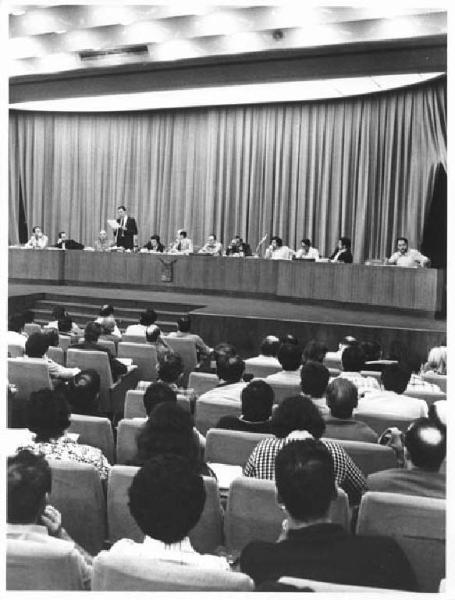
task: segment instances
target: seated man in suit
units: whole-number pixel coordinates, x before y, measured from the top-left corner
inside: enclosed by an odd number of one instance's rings
[[[300,348],[297,344],[283,343],[278,350],[277,358],[280,363],[282,370],[265,378],[265,381],[271,385],[274,383],[281,384],[294,384],[298,386],[300,385],[300,371],[302,364],[302,353]]]
[[[127,368],[124,364],[113,357],[109,349],[97,342],[102,333],[101,325],[95,322],[90,322],[85,326],[84,341],[70,347],[71,349],[75,349],[97,351],[104,352],[108,354],[109,361],[113,380],[115,381],[123,374],[127,373]]]
[[[351,251],[351,239],[347,237],[340,237],[338,241],[337,246],[333,253],[329,257],[330,261],[334,262],[353,263],[353,257]]]
[[[226,256],[240,256],[244,257],[253,255],[250,246],[247,242],[244,242],[242,238],[238,235],[236,235],[231,242],[231,243],[226,249]]]
[[[282,532],[277,542],[251,542],[243,549],[240,559],[241,570],[254,579],[256,585],[268,580],[275,581],[284,576],[313,579],[335,583],[396,589],[416,590],[415,576],[404,553],[393,539],[381,536],[353,536],[339,525],[330,522],[329,511],[331,502],[336,496],[336,492],[333,461],[329,451],[323,443],[317,440],[307,439],[287,443],[279,452],[276,458],[275,474],[278,502],[283,506],[286,517],[283,523]]]
[[[51,470],[47,461],[41,454],[35,454],[27,450],[22,450],[14,456],[8,458],[7,471],[8,475],[7,526],[7,540],[21,540],[39,543],[46,547],[60,548],[62,552],[69,551],[76,558],[79,568],[81,587],[90,590],[92,557],[82,548],[76,544],[62,527],[60,513],[46,502],[51,489]],[[43,570],[41,582],[36,581],[37,589],[46,589],[46,574]]]
[[[58,233],[58,239],[54,247],[65,250],[80,250],[84,249],[84,245],[80,243],[75,241],[72,239],[67,237],[66,231],[62,231]]]
[[[206,554],[202,555],[193,549],[188,534],[199,521],[205,504],[206,494],[202,476],[196,473],[189,459],[177,455],[163,454],[149,459],[135,476],[129,490],[129,505],[130,513],[145,536],[143,543],[137,543],[129,539],[123,539],[115,543],[108,552],[119,556],[148,558],[152,561],[160,560],[173,562],[195,568],[201,568],[229,570],[229,564],[225,558]]]
[[[446,478],[445,473],[438,472],[446,456],[446,433],[433,422],[426,418],[419,418],[409,427],[404,436],[405,467],[389,469],[370,474],[367,479],[368,490],[438,498],[446,498]]]

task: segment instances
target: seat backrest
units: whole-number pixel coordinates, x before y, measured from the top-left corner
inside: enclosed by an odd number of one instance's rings
[[[405,432],[414,419],[405,418],[400,416],[375,413],[362,413],[355,416],[355,419],[366,424],[380,436],[388,427],[396,427],[402,431]]]
[[[74,541],[79,544],[92,555],[96,554],[102,549],[106,534],[106,513],[105,498],[100,477],[98,472],[93,465],[71,461],[65,461],[50,459],[49,463],[52,471],[52,489],[49,499],[49,503],[56,507],[62,514],[62,524]]]
[[[208,462],[244,466],[253,450],[259,442],[263,439],[271,436],[271,434],[256,433],[213,428],[207,431],[205,451],[205,461]]]
[[[78,442],[82,444],[86,444],[100,449],[111,465],[114,463],[114,440],[112,426],[110,420],[104,417],[91,416],[85,415],[71,414],[71,424],[68,430],[71,433],[75,433],[79,434]]]
[[[436,401],[443,400],[447,400],[446,394],[442,392],[426,392],[418,390],[415,391],[411,390],[410,391],[406,390],[403,395],[416,398],[423,400],[428,404],[428,408]]]
[[[65,364],[65,355],[64,350],[60,347],[50,346],[47,351],[47,356],[54,361],[59,364],[64,366]]]
[[[113,356],[117,356],[117,350],[115,342],[112,340],[110,340],[99,338],[98,343],[102,346],[110,350],[110,351]]]
[[[444,393],[448,392],[447,391],[447,376],[434,373],[428,373],[423,375],[424,380],[437,385],[441,390]]]
[[[143,418],[147,417],[146,411],[143,402],[143,398],[145,394],[145,390],[128,390],[125,397],[124,416],[125,419],[130,419],[139,417]]]
[[[119,465],[115,465],[111,470],[108,481],[107,502],[108,532],[109,539],[112,543],[124,538],[128,538],[140,543],[145,537],[130,513],[128,506],[128,491],[135,475],[138,471],[139,467]],[[192,545],[199,553],[213,553],[217,547],[223,545],[223,517],[220,505],[218,484],[215,479],[210,477],[203,477],[206,494],[206,500],[202,514],[198,523],[189,534]]]
[[[26,323],[24,326],[24,332],[29,336],[34,333],[38,332],[39,334],[41,331],[41,327],[39,324],[35,323]]]
[[[146,557],[119,556],[108,552],[102,552],[94,559],[92,582],[92,590],[99,591],[117,591],[121,590],[134,591],[242,591],[249,592],[254,590],[254,583],[247,575],[220,569],[205,569],[198,566],[194,567],[166,561],[152,560]]]
[[[290,577],[282,577],[277,581],[280,583],[293,586],[299,589],[304,588],[309,588],[315,592],[321,592],[330,593],[341,592],[376,593],[393,592],[394,594],[404,595],[411,593],[400,590],[394,590],[383,588],[378,588],[366,586],[358,586],[320,581]]]
[[[163,336],[163,338],[172,349],[181,356],[184,366],[184,371],[182,385],[187,386],[188,384],[189,376],[197,364],[197,355],[195,341],[188,339]]]
[[[156,364],[157,366],[157,356],[156,349],[154,346],[144,343],[142,344],[132,343],[121,341],[118,345],[118,358],[131,358],[133,363],[138,366],[137,374],[138,378],[144,380],[155,381],[157,378]]]
[[[327,440],[330,441],[335,441],[340,444],[364,474],[365,476],[375,472],[397,467],[397,459],[394,450],[390,447],[372,443],[347,440]]]
[[[228,553],[238,554],[250,542],[254,540],[275,542],[280,534],[284,514],[276,499],[276,487],[274,481],[244,477],[238,477],[232,481],[229,491],[227,506],[224,523],[226,547]],[[347,495],[343,490],[339,490],[336,500],[332,502],[330,510],[330,517],[332,521],[340,524],[348,530],[350,514]]]
[[[45,388],[50,389],[54,389],[50,377],[46,359],[40,358],[34,358],[18,357],[18,358],[8,358],[8,380],[10,384],[14,384],[17,388],[17,392],[15,396],[15,400],[21,401],[26,401],[32,392]]]
[[[8,357],[13,358],[22,357],[24,354],[24,347],[18,344],[8,344]]]
[[[278,366],[272,365],[266,362],[264,363],[260,363],[255,360],[252,363],[250,359],[245,359],[245,371],[252,374],[256,378],[264,378],[281,370],[281,366],[279,364]]]
[[[59,347],[63,349],[64,352],[66,352],[70,346],[72,342],[72,336],[65,335],[59,334]]]
[[[137,454],[137,439],[146,421],[141,421],[133,419],[123,419],[118,423],[117,434],[116,456],[118,464],[127,464],[135,459]]]
[[[83,585],[78,560],[72,551],[75,545],[65,541],[55,539],[49,544],[36,541],[8,539],[7,543],[6,590],[83,590]]]
[[[442,499],[429,498],[391,493],[377,492],[368,492],[362,498],[358,517],[356,534],[361,535],[386,535],[394,537],[405,553],[417,577],[419,592],[437,592],[441,580],[445,575],[445,548],[446,530],[445,525],[446,501]]]
[[[193,389],[196,395],[199,396],[216,387],[219,382],[219,377],[215,374],[192,371],[189,376],[189,382],[188,387]]]
[[[327,353],[324,358],[323,363],[328,369],[332,368],[340,370],[342,369],[342,365],[341,360],[339,357],[335,357],[329,356],[329,353]]]
[[[219,400],[198,398],[195,405],[195,426],[204,436],[209,429],[215,427],[221,417],[229,415],[240,416],[241,412],[241,406],[240,402],[234,402],[226,400]]]
[[[362,376],[371,377],[375,379],[380,385],[382,382],[382,373],[379,371],[370,371],[366,370],[366,371],[363,370],[359,372]]]
[[[291,396],[295,396],[301,394],[301,390],[300,385],[294,385],[277,383],[269,382],[274,392],[274,404],[279,404],[286,398]]]
[[[114,384],[108,356],[106,352],[69,348],[67,354],[67,367],[78,367],[82,370],[89,369],[93,369],[97,371],[100,376],[100,406],[103,411],[107,412],[111,412],[110,391]]]
[[[141,335],[136,335],[126,334],[126,333],[122,335],[122,342],[145,344],[146,342],[146,338],[145,334]]]

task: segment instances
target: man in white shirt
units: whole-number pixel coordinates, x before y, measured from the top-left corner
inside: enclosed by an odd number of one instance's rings
[[[32,230],[33,234],[28,242],[23,246],[26,248],[39,249],[43,249],[47,247],[48,243],[48,237],[44,234],[39,226],[34,226]]]
[[[260,346],[260,353],[257,357],[252,357],[246,360],[247,367],[253,365],[264,365],[277,367],[279,370],[281,366],[277,358],[277,353],[280,345],[280,341],[278,337],[271,335],[265,337]]]
[[[134,335],[144,337],[145,342],[146,331],[149,326],[154,324],[157,319],[157,315],[155,311],[151,308],[150,308],[143,311],[140,316],[139,323],[134,324],[128,326],[125,332],[125,335]]]
[[[311,240],[307,238],[301,240],[301,247],[295,254],[295,259],[314,260],[316,261],[319,260],[319,250],[311,246]]]
[[[171,246],[169,252],[176,254],[184,254],[188,255],[193,253],[193,243],[191,239],[187,237],[187,232],[181,228],[177,233],[178,235],[177,239]]]
[[[207,243],[200,249],[198,253],[207,255],[216,256],[221,256],[223,251],[223,245],[217,241],[215,234],[209,235]]]
[[[148,460],[135,476],[129,490],[129,508],[132,516],[145,536],[143,543],[137,543],[129,539],[123,539],[115,543],[108,552],[115,555],[176,562],[181,565],[219,570],[229,570],[229,564],[224,557],[198,553],[193,549],[188,535],[199,521],[205,504],[206,494],[202,476],[195,473],[188,459],[175,455],[159,455]]]
[[[270,375],[264,380],[271,385],[275,383],[278,384],[287,384],[300,386],[301,378],[301,374],[300,374],[302,354],[300,347],[295,344],[285,344],[287,343],[281,345],[278,351],[277,357],[282,369],[280,372]]]
[[[216,367],[217,375],[220,381],[216,387],[201,395],[198,400],[211,401],[215,401],[224,400],[228,401],[241,403],[241,392],[247,384],[242,378],[245,368],[245,363],[239,355],[231,356],[227,355],[221,357],[217,360]]]
[[[326,352],[325,356],[324,358],[328,361],[332,362],[339,361],[341,367],[341,359],[344,349],[350,346],[356,345],[358,343],[356,338],[352,336],[345,336],[339,343],[338,350],[335,352],[330,351]]]
[[[286,260],[290,260],[294,253],[288,246],[283,246],[283,240],[277,236],[273,236],[271,240],[271,244],[266,251],[265,256],[266,259],[278,260],[279,259]]]
[[[191,326],[191,322],[188,317],[178,318],[177,325],[177,332],[170,332],[167,336],[171,338],[188,339],[194,342],[196,346],[197,354],[199,360],[204,357],[209,356],[212,350],[209,346],[207,346],[199,335],[190,332]]]
[[[397,251],[387,260],[387,264],[405,267],[425,267],[429,266],[430,262],[429,258],[424,256],[417,250],[408,248],[408,240],[404,237],[399,237],[396,242]]]
[[[355,416],[361,418],[362,413],[371,414],[381,414],[394,415],[398,417],[413,419],[421,417],[426,417],[428,413],[428,408],[427,403],[423,400],[403,395],[408,383],[410,376],[410,372],[406,370],[398,364],[393,364],[385,367],[381,377],[384,390],[374,390],[367,392],[363,398],[359,399]]]
[[[361,398],[367,391],[378,390],[380,386],[375,378],[368,376],[362,376],[360,372],[364,366],[364,354],[358,344],[345,348],[341,358],[343,370],[338,377],[344,378],[350,380],[358,389],[359,398]]]
[[[20,346],[25,351],[25,345],[27,340],[27,336],[23,334],[23,332],[25,321],[24,317],[21,315],[12,315],[8,321],[7,344],[10,345]]]
[[[74,557],[79,569],[80,582],[80,589],[90,589],[92,558],[86,551],[75,543],[61,526],[61,515],[55,508],[47,504],[47,497],[51,490],[51,471],[48,463],[42,455],[37,455],[27,450],[22,450],[16,455],[8,458],[7,540],[23,540],[53,548],[64,553],[69,553]],[[36,589],[45,589],[48,577],[44,568],[41,578],[36,583]]]

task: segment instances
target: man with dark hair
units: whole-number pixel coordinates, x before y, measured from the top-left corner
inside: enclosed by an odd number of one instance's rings
[[[270,433],[270,422],[274,397],[273,389],[264,381],[260,380],[254,380],[247,385],[241,392],[241,398],[242,412],[240,417],[230,415],[221,417],[216,426],[217,428],[264,433]]]
[[[336,378],[327,387],[326,399],[327,405],[330,411],[330,415],[325,415],[326,429],[325,435],[329,438],[377,443],[378,435],[366,424],[353,418],[352,414],[358,403],[358,392],[356,387],[353,383],[346,379],[340,378]]]
[[[186,317],[182,317],[177,320],[177,331],[169,333],[167,337],[173,337],[181,339],[187,339],[195,342],[198,360],[209,356],[212,351],[210,347],[206,345],[200,336],[191,332],[191,320],[187,315]]]
[[[399,237],[396,241],[396,252],[388,259],[386,259],[386,264],[399,266],[402,267],[428,267],[430,263],[430,259],[423,255],[417,250],[408,248],[408,239],[404,237]]]
[[[117,221],[118,225],[115,232],[115,242],[117,247],[122,248],[132,251],[135,246],[135,240],[138,233],[137,225],[135,219],[127,215],[126,206],[122,205],[118,207],[118,216]]]
[[[323,363],[325,356],[327,352],[327,348],[325,344],[316,340],[310,340],[306,345],[303,351],[302,358],[302,363],[304,364],[309,361],[313,361]]]
[[[25,344],[27,340],[27,336],[23,332],[25,321],[24,316],[20,314],[15,314],[9,317],[8,323],[7,344],[15,345],[19,346],[25,351]]]
[[[76,349],[96,351],[104,352],[108,354],[112,377],[114,381],[127,372],[127,367],[113,356],[109,349],[97,342],[102,332],[100,324],[94,322],[90,322],[85,326],[84,341],[70,347]]]
[[[202,513],[206,498],[204,483],[202,476],[196,473],[188,459],[177,455],[161,454],[148,460],[135,476],[129,490],[129,505],[130,513],[145,536],[143,543],[136,543],[129,539],[117,541],[108,552],[121,556],[135,556],[143,558],[148,557],[152,560],[167,560],[191,567],[209,568],[228,570],[229,566],[225,558],[207,554],[201,555],[193,549],[188,535],[198,522]]]
[[[121,341],[122,335],[118,327],[114,317],[114,309],[113,305],[109,304],[104,304],[99,311],[99,316],[95,319],[95,323],[98,323],[101,327],[102,330],[101,335],[109,334],[111,337],[105,339],[111,339],[115,341]]]
[[[84,245],[72,239],[67,237],[66,231],[62,231],[58,233],[58,238],[56,243],[54,247],[64,250],[80,250],[84,249]]]
[[[317,406],[322,414],[328,413],[325,395],[330,377],[330,374],[327,368],[319,362],[309,361],[304,363],[301,369],[301,380],[300,384],[303,393],[311,397],[312,402]]]
[[[398,364],[387,365],[381,376],[383,390],[371,391],[365,394],[364,398],[359,399],[356,417],[360,418],[363,413],[371,414],[372,413],[392,415],[408,418],[426,417],[428,413],[428,404],[423,400],[404,395],[405,390],[411,373]]]
[[[128,326],[125,332],[125,335],[132,335],[141,336],[145,337],[146,331],[149,326],[155,323],[157,319],[157,315],[153,308],[147,308],[140,313],[139,323],[134,324]]]
[[[241,393],[246,384],[242,379],[245,369],[245,363],[241,357],[237,355],[234,356],[226,355],[218,358],[216,365],[216,372],[220,381],[216,387],[201,395],[199,399],[208,400],[228,400],[240,403]]]
[[[249,244],[246,242],[237,234],[232,240],[228,247],[226,249],[226,256],[240,256],[244,257],[253,255]]]
[[[157,404],[164,402],[170,402],[177,403],[177,397],[176,393],[168,384],[161,382],[154,382],[147,387],[143,399],[144,408],[148,417]]]
[[[281,345],[278,351],[277,357],[282,369],[280,372],[272,374],[265,378],[266,382],[272,385],[273,383],[282,384],[291,384],[300,385],[300,370],[302,363],[302,353],[300,347],[294,344],[285,343]]]
[[[280,364],[276,356],[280,345],[280,341],[279,338],[273,335],[267,335],[262,341],[260,345],[260,351],[259,355],[246,360],[247,371],[249,366],[262,365],[272,366],[280,370]]]
[[[37,332],[30,335],[25,344],[25,355],[29,358],[42,358],[46,360],[48,368],[49,374],[52,380],[66,380],[71,379],[80,372],[80,369],[76,367],[73,368],[64,366],[57,363],[48,357],[47,357],[46,353],[50,345],[48,336],[43,333]]]
[[[338,241],[337,246],[334,251],[328,259],[333,262],[353,263],[353,257],[351,251],[351,239],[347,237],[340,237]]]
[[[184,254],[188,255],[193,253],[193,243],[191,239],[187,237],[187,232],[180,228],[177,232],[177,238],[173,244],[172,242],[169,252],[176,254]]]
[[[22,450],[14,456],[8,458],[7,470],[8,476],[7,524],[7,540],[17,540],[33,542],[69,554],[75,558],[79,567],[79,580],[80,589],[90,589],[91,569],[92,559],[87,552],[76,544],[61,526],[61,515],[55,508],[47,504],[47,497],[51,490],[51,471],[48,463],[41,454],[35,454],[27,450]],[[36,581],[36,589],[46,589],[48,577],[44,569],[40,581]]]
[[[240,559],[241,570],[254,579],[256,585],[268,580],[275,581],[284,576],[310,579],[335,583],[415,591],[417,586],[415,576],[404,553],[393,539],[381,536],[354,536],[345,531],[340,525],[330,522],[329,511],[331,502],[336,496],[333,461],[329,451],[322,442],[309,440],[289,442],[281,449],[276,458],[275,474],[278,504],[283,505],[286,517],[283,523],[282,532],[277,542],[251,542],[243,549]]]
[[[420,393],[433,393],[443,395],[443,393],[439,387],[435,384],[424,380],[420,374],[422,370],[423,362],[421,356],[416,352],[412,350],[408,350],[404,361],[404,365],[411,373],[411,375],[406,390],[407,392]]]
[[[283,244],[283,239],[275,235],[271,239],[271,243],[269,247],[265,253],[265,258],[268,259],[279,260],[277,259],[286,260],[290,260],[294,254],[293,250],[292,250],[287,246]]]
[[[405,468],[394,468],[370,474],[367,480],[368,488],[373,491],[377,491],[438,498],[446,498],[446,474],[439,471],[446,456],[446,434],[441,428],[427,418],[419,418],[411,424],[404,436],[405,462]]]
[[[218,242],[215,234],[209,234],[207,243],[200,249],[198,253],[201,254],[213,256],[222,256],[223,250],[223,245],[219,242]]]
[[[362,376],[360,372],[363,370],[365,360],[363,352],[358,344],[345,348],[341,358],[343,371],[338,377],[347,379],[353,383],[358,388],[359,397],[363,396],[365,392],[379,389],[379,384],[375,378],[368,376]]]
[[[300,259],[307,260],[311,260],[315,261],[319,260],[319,252],[317,248],[312,247],[311,240],[307,238],[301,239],[301,247],[295,254],[294,258],[298,260]]]
[[[178,395],[185,396],[188,400],[193,411],[197,397],[192,388],[185,388],[181,386],[181,381],[184,370],[184,366],[182,358],[179,353],[173,352],[161,353],[163,354],[159,357],[158,368],[158,381],[165,383]],[[139,382],[137,388],[138,389],[143,389],[143,382]]]

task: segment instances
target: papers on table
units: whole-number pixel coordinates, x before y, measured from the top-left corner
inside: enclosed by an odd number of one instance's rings
[[[228,490],[233,480],[237,477],[242,476],[242,467],[238,465],[232,465],[217,463],[208,463],[208,465],[215,473],[218,481],[218,485],[220,490]]]

